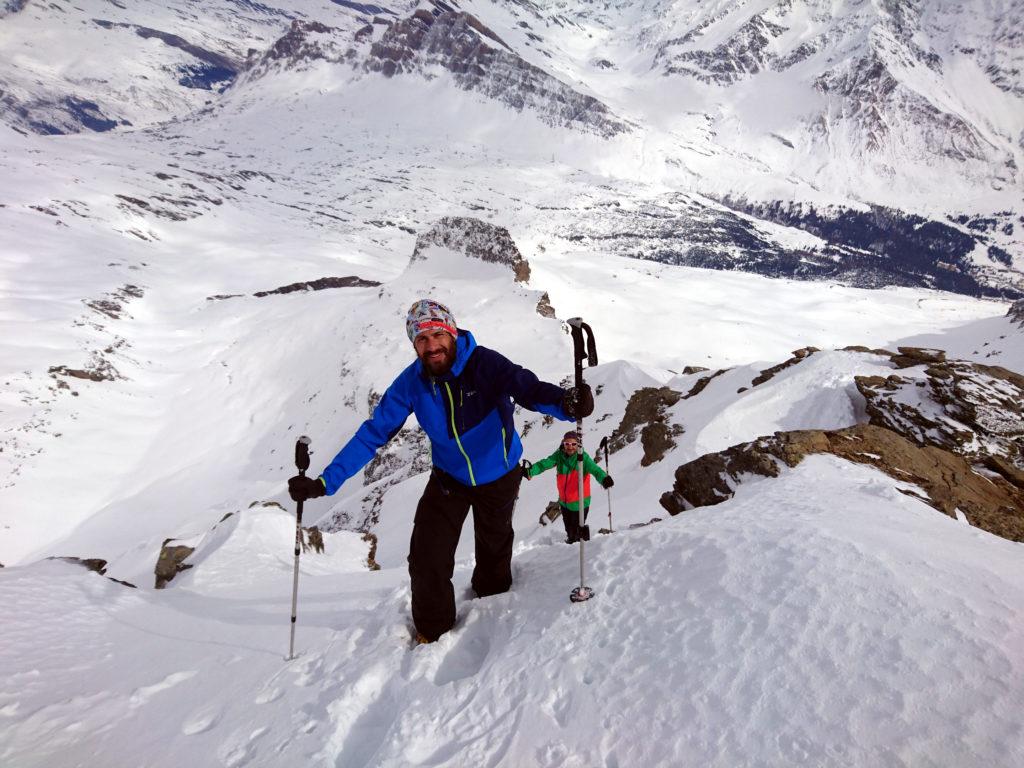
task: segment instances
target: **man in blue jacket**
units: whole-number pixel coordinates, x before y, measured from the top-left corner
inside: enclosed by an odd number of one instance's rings
[[[589,387],[567,389],[539,380],[537,376],[493,350],[477,344],[471,332],[458,328],[449,308],[425,298],[413,304],[407,316],[406,329],[418,358],[393,381],[369,418],[317,478],[298,476],[289,479],[289,493],[295,501],[333,494],[356,473],[399,431],[412,412],[430,439],[433,468],[415,514],[408,561],[411,580],[413,618],[420,642],[432,642],[454,625],[456,617],[452,578],[460,532],[470,508],[473,512],[476,560],[471,585],[479,597],[503,593],[511,587],[512,517],[522,475],[518,466],[523,450],[513,422],[514,401],[521,406],[568,422],[591,414],[594,403]]]

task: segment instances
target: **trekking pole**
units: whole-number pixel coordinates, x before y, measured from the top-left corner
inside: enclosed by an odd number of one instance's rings
[[[302,524],[303,500],[298,500],[297,505],[296,530],[294,557],[293,588],[292,599],[291,620],[289,654],[287,660],[294,660],[294,646],[297,612],[297,603],[299,572],[299,560],[302,541]],[[295,448],[295,462],[300,476],[305,476],[305,471],[310,467],[309,446],[311,441],[309,437],[303,436],[298,439]]]
[[[585,523],[584,482],[584,457],[582,418],[577,411],[577,432],[579,437],[577,456],[578,491],[578,522],[580,533],[579,543],[580,569],[580,585],[572,590],[570,597],[571,602],[584,602],[595,596],[594,590],[585,585],[585,557],[584,553],[585,541],[584,537]],[[579,318],[572,318],[567,321],[571,328],[574,350],[574,364],[575,386],[578,394],[584,383],[583,376],[583,361],[587,360],[589,366],[597,365],[597,357],[593,333],[591,328]],[[586,335],[586,346],[584,342],[584,331]]]
[[[608,449],[609,439],[606,435],[602,439],[598,449],[598,456],[603,448],[605,456],[606,471],[610,476],[609,447]],[[608,500],[608,508],[609,532],[613,532],[612,519],[612,507],[611,502],[610,489],[606,489],[606,492]]]

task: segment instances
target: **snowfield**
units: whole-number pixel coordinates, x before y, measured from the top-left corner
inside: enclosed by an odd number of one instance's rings
[[[410,648],[407,581],[400,569],[369,573],[339,557],[328,566],[303,559],[297,660],[285,662],[291,582],[287,514],[259,511],[260,529],[279,531],[278,548],[243,517],[224,547],[245,546],[249,579],[226,590],[198,579],[164,591],[131,590],[71,564],[44,562],[0,572],[0,596],[6,608],[0,695],[0,759],[10,767],[108,765],[520,766],[766,765],[863,766],[1015,766],[1024,758],[1024,735],[1018,714],[1024,702],[1024,589],[1020,577],[1020,547],[935,513],[876,471],[827,458],[812,458],[777,481],[744,485],[731,501],[644,528],[598,537],[588,548],[594,600],[573,606],[567,596],[578,577],[576,547],[537,541],[517,552],[513,592],[477,601],[465,596],[471,566],[463,560],[456,573],[460,623],[435,644]]]

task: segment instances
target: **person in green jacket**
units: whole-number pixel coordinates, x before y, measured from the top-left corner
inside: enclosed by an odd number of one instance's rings
[[[556,481],[562,518],[567,536],[566,543],[575,543],[581,539],[585,541],[589,540],[589,525],[579,526],[579,495],[578,460],[577,451],[580,444],[579,436],[574,430],[565,434],[559,448],[549,456],[533,464],[527,462],[523,469],[523,475],[527,480],[552,468],[556,468]],[[584,450],[583,454],[584,480],[584,522],[589,511],[590,501],[590,475],[594,476],[605,490],[613,486],[613,479],[595,463]]]

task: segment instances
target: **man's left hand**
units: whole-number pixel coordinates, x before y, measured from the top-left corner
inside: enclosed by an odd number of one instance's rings
[[[575,387],[565,390],[562,406],[566,414],[572,419],[579,420],[591,415],[594,410],[594,403],[593,392],[588,384],[584,383],[579,387]]]

